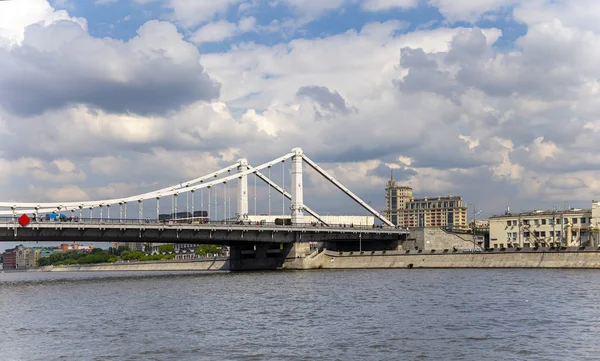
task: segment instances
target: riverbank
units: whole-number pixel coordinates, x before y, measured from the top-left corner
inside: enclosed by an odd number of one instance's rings
[[[406,251],[395,251],[344,252],[324,250],[314,252],[303,257],[287,258],[279,268],[285,270],[338,269],[389,269],[412,268],[443,268],[447,269],[460,268],[553,268],[576,269],[600,269],[600,252],[593,250],[575,250],[509,251],[479,252],[475,253],[449,252],[406,253]],[[118,271],[230,271],[230,258],[218,258],[172,261],[124,262],[106,264],[51,266],[20,270],[5,270],[5,272],[95,272]]]
[[[303,258],[289,259],[283,264],[283,269],[307,270],[312,269],[375,269],[398,268],[538,268],[593,269],[600,269],[600,253],[595,250],[527,251],[461,253],[457,252],[417,253],[407,253],[403,251],[391,251],[385,252],[379,251],[359,253],[360,252],[337,252],[324,250],[320,252],[315,252]]]
[[[224,257],[218,257],[219,258],[197,259],[192,260],[162,261],[130,262],[121,262],[101,264],[77,265],[49,266],[19,270],[4,270],[7,272],[95,272],[118,271],[229,271],[229,259]]]

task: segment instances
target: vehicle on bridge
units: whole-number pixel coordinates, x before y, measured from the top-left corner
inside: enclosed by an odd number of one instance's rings
[[[67,221],[67,217],[65,214],[59,213],[60,214],[54,213],[49,213],[44,216],[43,220],[48,221],[60,221],[65,222]]]
[[[209,223],[208,214],[206,211],[195,211],[193,214],[189,212],[179,212],[174,215],[172,214],[159,214],[159,222],[168,223]]]

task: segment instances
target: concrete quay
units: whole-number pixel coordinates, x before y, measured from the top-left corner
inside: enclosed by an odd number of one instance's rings
[[[600,252],[594,251],[563,250],[533,251],[516,251],[504,252],[500,251],[467,253],[437,251],[433,253],[430,251],[421,253],[400,251],[365,251],[362,255],[358,252],[341,252],[324,250],[320,252],[316,251],[304,257],[288,258],[283,264],[283,269],[307,270],[312,269],[340,269],[417,268],[552,268],[579,269],[600,269]]]
[[[225,257],[218,257],[216,258],[181,261],[166,261],[126,262],[111,263],[103,264],[79,265],[50,266],[46,266],[34,269],[30,269],[31,271],[52,272],[98,272],[121,271],[227,271],[230,269],[229,262],[229,258]]]

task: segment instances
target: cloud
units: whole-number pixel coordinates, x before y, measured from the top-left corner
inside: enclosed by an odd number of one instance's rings
[[[420,0],[366,0],[361,2],[361,6],[364,10],[369,11],[383,11],[398,8],[411,8],[417,6]]]
[[[256,23],[256,19],[252,17],[241,18],[238,24],[237,24],[223,20],[216,22],[206,24],[199,29],[191,36],[190,40],[195,43],[219,42],[240,34],[251,31],[255,28]]]
[[[40,114],[49,109],[56,109],[76,104],[83,104],[109,112],[145,114],[163,114],[199,100],[210,100],[219,97],[219,85],[208,76],[199,62],[199,52],[194,46],[182,40],[182,36],[171,23],[155,21],[147,22],[138,29],[137,36],[126,42],[110,39],[95,39],[77,24],[71,21],[62,21],[48,26],[34,25],[27,27],[22,45],[8,49],[0,49],[0,67],[4,70],[0,75],[0,105],[11,112],[24,115]]]
[[[275,29],[296,29],[324,15],[353,6],[372,12],[414,6],[410,1],[372,1],[368,2],[291,0],[272,4],[274,10],[293,10],[269,23],[260,24],[249,16],[259,7],[239,6],[242,2],[201,2],[169,1],[170,17],[187,37],[167,22],[148,21],[130,41],[92,37],[78,21],[52,10],[12,28],[23,33],[23,37],[4,36],[0,61],[9,71],[0,74],[0,198],[13,198],[19,195],[33,199],[57,197],[66,189],[81,197],[118,197],[197,177],[247,156],[252,164],[260,164],[299,146],[339,180],[380,210],[383,206],[383,188],[392,168],[398,181],[413,187],[416,196],[460,195],[490,212],[511,208],[538,208],[561,199],[589,202],[600,190],[598,150],[600,98],[599,36],[594,14],[586,14],[573,1],[535,1],[529,3],[494,0],[476,2],[430,0],[450,22],[477,22],[496,12],[528,25],[525,34],[507,46],[503,29],[460,27],[413,30],[400,21],[375,22],[329,35],[325,32],[295,33],[293,40],[239,42],[238,35],[254,31],[260,36]],[[329,186],[307,170],[306,199],[313,208],[333,212],[355,211],[330,193]],[[187,39],[201,43],[228,40],[232,45],[204,55]]]
[[[172,10],[171,16],[173,20],[188,28],[196,26],[212,19],[217,15],[223,14],[231,7],[235,7],[242,0],[222,0],[218,1],[204,0],[167,0],[164,6]]]
[[[299,97],[303,97],[312,100],[318,105],[318,109],[316,109],[317,117],[321,117],[337,113],[343,114],[347,114],[351,112],[342,96],[336,91],[330,91],[327,87],[319,86],[303,86],[298,90],[297,95]]]
[[[70,20],[77,23],[83,28],[87,28],[87,22],[83,19],[70,17],[66,11],[63,10],[55,11],[46,0],[22,0],[20,1],[0,1],[0,48],[5,47],[9,48],[16,45],[20,44],[24,37],[24,33],[26,28],[31,25],[40,23],[46,26],[62,20]]]

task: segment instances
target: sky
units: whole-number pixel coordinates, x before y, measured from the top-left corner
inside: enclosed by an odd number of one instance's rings
[[[385,208],[384,188],[392,170],[397,182],[411,186],[416,197],[458,195],[484,218],[505,211],[572,207],[589,208],[600,193],[599,168],[600,97],[600,3],[594,0],[219,0],[14,0],[0,2],[0,199],[7,201],[75,201],[129,196],[201,176],[246,157],[252,165],[268,161],[299,147],[342,183],[378,210]],[[306,170],[305,203],[321,214],[366,214],[322,179]],[[258,213],[266,211],[266,188],[258,186]],[[274,180],[281,180],[281,168],[273,167]],[[283,172],[289,181],[289,162]],[[272,208],[281,209],[277,199]]]

